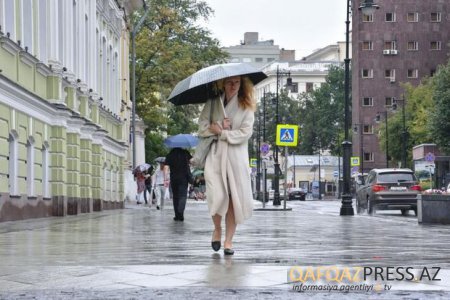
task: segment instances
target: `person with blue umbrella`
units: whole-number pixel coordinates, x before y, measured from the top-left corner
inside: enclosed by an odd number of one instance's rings
[[[184,221],[184,213],[187,199],[188,187],[189,182],[192,180],[192,175],[190,171],[189,161],[192,157],[190,153],[185,148],[195,147],[198,143],[198,138],[188,134],[179,134],[168,138],[163,142],[167,147],[172,148],[171,150],[165,159],[165,164],[169,166],[170,170],[170,185],[172,190],[173,200],[173,206],[175,215],[174,218],[175,221]]]

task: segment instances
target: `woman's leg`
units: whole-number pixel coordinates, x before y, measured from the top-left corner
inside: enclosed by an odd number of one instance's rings
[[[228,212],[227,210],[225,221],[226,225],[225,239],[224,244],[224,248],[228,248],[231,249],[232,247],[232,240],[236,230],[237,225],[235,221],[234,209],[231,197],[229,200]]]
[[[221,223],[222,217],[219,215],[217,214],[212,217],[212,218],[214,225],[214,230],[213,234],[212,241],[221,241]]]

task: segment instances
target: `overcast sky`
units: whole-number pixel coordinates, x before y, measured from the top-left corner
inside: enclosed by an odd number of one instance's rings
[[[273,39],[276,45],[289,50],[296,49],[296,58],[299,59],[310,54],[315,50],[345,39],[346,0],[204,0],[215,12],[209,21],[204,25],[212,31],[213,36],[219,40],[222,46],[229,46],[238,45],[244,38],[244,32],[259,32],[259,40],[266,40]]]

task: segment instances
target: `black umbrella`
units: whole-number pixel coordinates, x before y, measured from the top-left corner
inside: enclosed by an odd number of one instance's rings
[[[266,78],[268,76],[251,65],[243,63],[228,63],[226,64],[219,64],[207,67],[198,71],[195,73],[179,82],[172,91],[168,99],[171,102],[176,105],[192,104],[205,102],[210,98],[216,96],[217,92],[214,88],[214,83],[215,81],[229,77],[243,75],[248,76],[253,83],[256,84]]]

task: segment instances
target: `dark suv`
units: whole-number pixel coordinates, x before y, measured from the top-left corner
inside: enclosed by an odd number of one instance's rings
[[[409,210],[413,210],[417,216],[417,195],[421,190],[413,171],[409,169],[404,169],[387,168],[383,169],[374,169],[370,171],[365,182],[360,186],[356,192],[356,209],[358,214],[362,213],[366,208],[369,214],[373,214],[377,210],[401,210],[402,215],[407,215]]]

